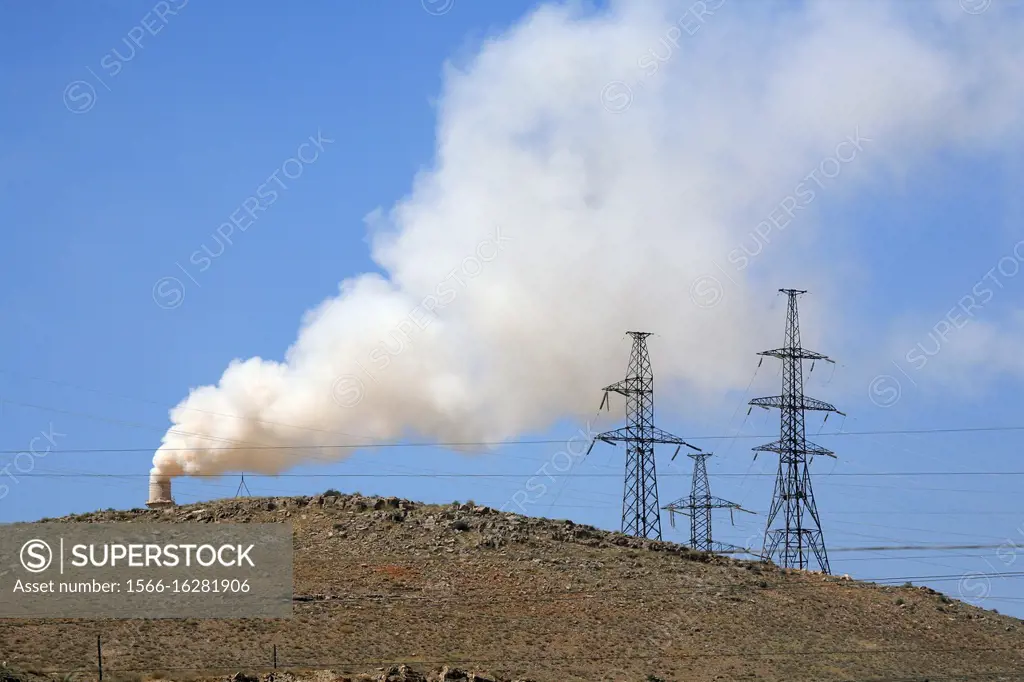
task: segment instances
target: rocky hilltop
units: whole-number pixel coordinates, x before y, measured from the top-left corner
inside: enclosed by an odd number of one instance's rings
[[[291,680],[447,680],[643,682],[650,680],[856,680],[1017,679],[1024,668],[1022,621],[961,603],[928,588],[874,584],[700,553],[677,544],[633,538],[571,522],[525,517],[467,503],[442,506],[330,492],[312,497],[242,498],[161,509],[114,510],[40,521],[44,523],[150,522],[159,521],[212,523],[291,522],[294,532],[294,609],[292,619],[0,621],[0,658],[29,675],[66,675],[76,670],[92,680],[96,672],[96,635],[103,640],[104,680],[203,679],[272,682]]]

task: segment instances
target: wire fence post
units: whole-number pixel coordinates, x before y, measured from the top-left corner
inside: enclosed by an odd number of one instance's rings
[[[97,652],[98,674],[99,679],[101,682],[103,678],[102,655],[101,636],[97,634]]]
[[[277,651],[276,642],[273,646],[273,667],[276,671],[277,667]]]

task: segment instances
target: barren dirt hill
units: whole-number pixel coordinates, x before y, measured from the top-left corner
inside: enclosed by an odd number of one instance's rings
[[[403,663],[425,673],[448,664],[506,679],[531,679],[540,682],[678,680],[894,680],[1021,679],[1024,670],[1022,621],[960,603],[926,588],[874,585],[698,553],[676,544],[635,539],[564,521],[529,518],[469,505],[430,506],[395,499],[329,494],[313,497],[234,499],[160,510],[109,511],[45,521],[51,523],[134,521],[227,522],[292,522],[295,531],[294,618],[284,620],[0,621],[0,659],[30,674],[77,670],[95,678],[96,634],[102,635],[105,679],[140,679],[158,670],[165,679],[193,679],[270,668],[275,644],[280,668],[274,679],[332,679]],[[385,671],[373,679],[390,679]]]

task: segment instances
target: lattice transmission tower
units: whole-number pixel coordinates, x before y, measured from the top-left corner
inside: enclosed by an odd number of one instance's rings
[[[797,297],[807,291],[780,288],[788,297],[785,346],[758,355],[778,358],[782,361],[782,395],[752,399],[749,404],[765,408],[779,408],[781,417],[781,435],[778,441],[753,448],[754,452],[773,452],[779,454],[779,465],[772,501],[768,515],[761,559],[778,558],[777,564],[784,567],[805,569],[810,566],[812,553],[823,573],[830,574],[830,569],[818,512],[812,490],[808,461],[813,456],[836,456],[832,452],[807,440],[805,433],[805,410],[841,413],[831,404],[805,396],[803,384],[803,360],[834,362],[825,355],[801,348]]]
[[[634,536],[658,539],[662,538],[656,477],[655,444],[677,444],[677,452],[682,445],[698,452],[696,447],[654,426],[653,375],[646,340],[650,333],[632,331],[627,334],[632,337],[632,350],[626,379],[605,387],[601,407],[608,405],[608,394],[614,392],[627,398],[627,425],[622,428],[605,432],[595,437],[588,450],[588,454],[598,440],[612,444],[623,442],[626,448],[626,458],[624,492],[622,511],[622,532]]]
[[[662,508],[669,512],[670,523],[675,527],[675,513],[681,513],[690,516],[690,546],[694,549],[706,552],[718,552],[741,551],[745,549],[733,545],[712,541],[712,509],[729,509],[731,516],[735,510],[753,514],[754,512],[744,509],[738,504],[711,495],[706,466],[706,460],[712,453],[701,452],[687,454],[695,461],[690,495],[679,499]]]

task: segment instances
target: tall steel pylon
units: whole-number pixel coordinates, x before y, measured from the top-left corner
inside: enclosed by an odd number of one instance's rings
[[[608,394],[614,392],[627,397],[627,426],[598,435],[590,445],[588,454],[598,440],[608,443],[624,442],[626,447],[626,459],[624,493],[622,511],[622,532],[634,536],[658,539],[662,538],[658,498],[654,444],[675,444],[680,447],[685,446],[696,451],[700,449],[654,426],[653,375],[646,340],[650,333],[632,331],[627,334],[632,337],[632,350],[626,379],[604,388],[604,396],[601,403],[603,409],[608,403]]]
[[[788,297],[785,345],[781,348],[762,352],[758,355],[782,359],[782,395],[752,399],[748,405],[780,409],[781,435],[778,441],[753,448],[754,452],[773,452],[779,455],[779,465],[773,497],[767,520],[762,553],[763,561],[777,556],[779,565],[789,568],[808,569],[813,555],[824,574],[831,574],[818,512],[813,495],[808,465],[809,456],[836,456],[832,452],[807,440],[805,433],[805,410],[842,413],[831,404],[805,396],[803,385],[803,360],[834,362],[824,355],[801,348],[797,297],[807,291],[780,288]],[[782,522],[773,528],[781,512],[783,517]]]
[[[674,519],[676,512],[690,516],[690,546],[699,551],[710,552],[743,551],[741,547],[713,541],[711,509],[728,508],[731,515],[736,510],[753,514],[754,512],[744,509],[738,504],[711,495],[706,466],[706,460],[712,453],[701,452],[687,454],[695,461],[690,495],[679,499],[662,508],[669,512],[670,521],[674,527]]]

